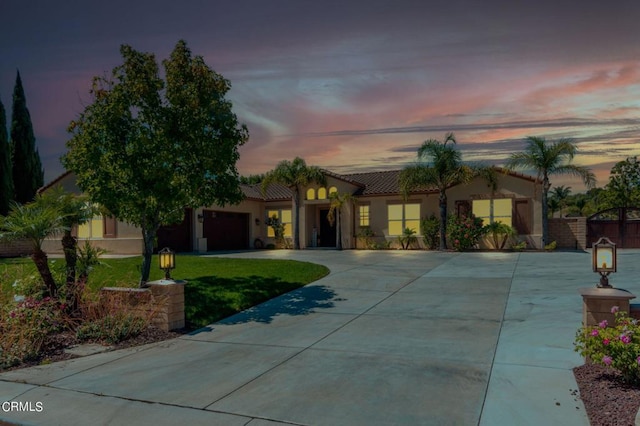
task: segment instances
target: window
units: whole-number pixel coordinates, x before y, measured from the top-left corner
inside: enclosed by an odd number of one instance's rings
[[[327,192],[326,188],[322,187],[318,189],[318,199],[326,199],[327,197]]]
[[[388,231],[389,235],[402,235],[405,228],[413,229],[416,233],[420,234],[420,204],[416,203],[410,204],[394,204],[388,205]]]
[[[333,193],[338,193],[338,191],[336,187],[335,186],[331,186],[333,187],[330,187],[328,191],[329,195],[331,195]]]
[[[268,210],[267,213],[268,218],[277,217],[284,225],[284,237],[292,237],[292,214],[290,209],[281,209],[279,210]],[[272,227],[267,227],[267,237],[275,237],[274,231]]]
[[[316,198],[316,193],[314,188],[309,188],[307,191],[306,196],[307,200],[315,200]]]
[[[101,238],[103,237],[103,220],[102,216],[96,216],[87,222],[78,226],[78,238],[82,239]]]
[[[512,226],[512,199],[508,198],[501,199],[493,199],[473,200],[472,209],[474,216],[483,219],[483,224],[486,225],[495,222],[501,222],[506,225]],[[493,213],[491,210],[493,207]]]
[[[359,208],[359,226],[363,227],[368,226],[370,226],[370,206],[368,205],[360,205]]]

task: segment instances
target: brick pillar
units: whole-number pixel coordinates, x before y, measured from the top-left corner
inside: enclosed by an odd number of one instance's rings
[[[615,324],[615,316],[611,312],[612,306],[618,306],[621,312],[630,313],[630,300],[636,297],[635,295],[626,290],[613,288],[601,288],[593,287],[591,288],[583,288],[579,290],[583,298],[583,326],[594,326],[606,319],[610,325]]]
[[[150,289],[156,303],[157,312],[154,317],[153,324],[157,327],[165,331],[185,328],[184,288],[186,281],[180,280],[176,281],[172,280],[159,280],[157,281],[147,282],[146,286]]]

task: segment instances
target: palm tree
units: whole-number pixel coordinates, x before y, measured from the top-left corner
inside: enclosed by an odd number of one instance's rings
[[[561,185],[562,186],[557,186],[551,189],[551,193],[553,198],[557,200],[559,205],[561,216],[563,211],[567,206],[567,200],[571,192],[571,188],[569,185],[568,187]]]
[[[440,250],[446,249],[447,194],[447,189],[458,184],[469,182],[475,174],[472,168],[462,163],[460,152],[455,147],[456,141],[453,133],[448,133],[442,143],[434,139],[426,140],[418,150],[418,163],[404,168],[399,176],[399,183],[401,192],[406,199],[411,191],[423,187],[436,187],[439,193],[440,225]]]
[[[72,312],[77,309],[79,293],[76,283],[77,243],[76,238],[72,236],[71,231],[75,226],[87,223],[94,215],[98,213],[96,208],[90,204],[88,197],[84,195],[78,195],[67,192],[60,186],[49,190],[36,198],[36,202],[45,203],[58,209],[62,216],[62,224],[64,228],[62,239],[61,241],[65,258],[66,270],[67,301]]]
[[[49,296],[57,298],[57,286],[49,268],[47,255],[42,249],[42,244],[46,238],[62,233],[66,229],[63,224],[64,219],[59,210],[53,206],[42,202],[35,201],[24,205],[14,203],[6,217],[0,217],[0,240],[9,241],[21,239],[29,241],[32,247],[32,259],[41,276]]]
[[[294,249],[300,249],[299,232],[300,211],[301,203],[300,196],[302,188],[314,182],[320,184],[325,184],[326,180],[325,176],[319,167],[313,166],[307,166],[305,162],[302,158],[297,157],[292,161],[284,160],[278,163],[274,169],[266,173],[262,183],[262,190],[264,193],[271,184],[278,183],[288,187],[292,193],[293,208],[296,213],[293,227],[294,237]]]
[[[542,180],[543,189],[542,196],[542,210],[543,244],[547,244],[548,238],[548,193],[551,186],[549,178],[550,175],[571,175],[580,177],[588,188],[593,188],[596,182],[595,175],[586,167],[569,164],[577,152],[577,148],[570,139],[561,139],[555,142],[548,142],[542,137],[528,137],[524,152],[513,153],[505,166],[512,170],[518,168],[536,170],[538,180]]]
[[[327,219],[332,227],[335,221],[336,223],[336,233],[337,243],[336,247],[338,250],[342,250],[341,232],[341,210],[344,205],[352,200],[352,195],[348,193],[344,193],[340,194],[337,192],[332,192],[329,197],[330,201],[330,209],[327,215]]]

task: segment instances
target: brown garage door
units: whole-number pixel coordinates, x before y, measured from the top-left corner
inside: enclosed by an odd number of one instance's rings
[[[176,252],[189,252],[193,251],[192,236],[192,209],[187,207],[182,222],[176,224],[160,227],[157,233],[157,245],[158,251],[166,246]]]
[[[204,210],[203,235],[207,240],[207,251],[226,250],[236,250],[249,248],[249,214],[245,213],[238,213]]]

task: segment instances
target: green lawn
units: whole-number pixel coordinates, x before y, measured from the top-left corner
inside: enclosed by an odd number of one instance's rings
[[[173,278],[188,280],[185,290],[185,313],[188,327],[195,328],[206,325],[319,279],[330,272],[326,267],[311,263],[286,260],[215,258],[190,255],[177,255],[176,268],[171,274]],[[101,264],[90,274],[88,286],[92,292],[106,286],[136,287],[138,283],[141,257],[119,259],[103,259]],[[13,292],[12,283],[21,276],[36,274],[31,259],[20,259],[0,259],[0,276],[3,298],[12,297]],[[153,257],[150,281],[164,277],[164,272],[159,270],[157,256]],[[61,281],[64,259],[51,260],[52,268],[60,271],[59,276]]]

